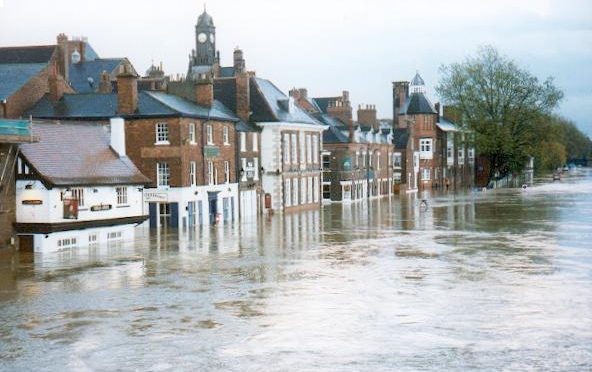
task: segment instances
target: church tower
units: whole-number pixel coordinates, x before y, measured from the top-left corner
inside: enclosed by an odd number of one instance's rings
[[[199,17],[195,29],[196,46],[191,55],[190,54],[189,72],[191,73],[194,67],[201,66],[213,66],[216,61],[216,50],[215,43],[216,39],[214,23],[212,17],[208,14],[205,9]]]

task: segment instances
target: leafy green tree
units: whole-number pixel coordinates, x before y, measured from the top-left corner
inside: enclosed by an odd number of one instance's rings
[[[564,94],[553,84],[553,78],[548,78],[542,82],[528,71],[520,67],[513,61],[503,56],[493,47],[487,46],[481,48],[475,57],[469,57],[463,62],[440,67],[442,77],[436,89],[444,104],[455,106],[459,112],[462,125],[475,132],[475,144],[479,154],[487,157],[490,163],[490,180],[496,173],[501,176],[521,171],[529,158],[536,150],[536,125],[557,106]]]

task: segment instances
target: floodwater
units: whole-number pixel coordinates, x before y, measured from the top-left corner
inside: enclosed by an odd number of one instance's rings
[[[526,190],[503,190],[455,195],[432,195],[425,211],[413,197],[386,198],[347,206],[329,205],[318,211],[269,218],[239,226],[208,229],[200,233],[152,232],[138,229],[136,242],[42,254],[0,253],[0,369],[10,371],[175,371],[179,370],[270,371],[543,370],[592,370],[592,171],[584,169],[558,183],[539,184]]]

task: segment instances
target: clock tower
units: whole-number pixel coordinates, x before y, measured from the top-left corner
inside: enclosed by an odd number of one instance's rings
[[[203,13],[199,16],[195,28],[196,46],[191,55],[190,56],[189,68],[191,73],[196,66],[213,66],[216,61],[216,49],[215,45],[216,40],[214,23],[212,18],[204,9]]]

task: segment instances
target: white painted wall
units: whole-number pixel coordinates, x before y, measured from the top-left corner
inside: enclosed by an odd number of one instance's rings
[[[116,186],[103,186],[81,187],[84,191],[84,206],[79,206],[78,220],[63,219],[63,202],[61,198],[61,193],[66,192],[66,188],[58,187],[48,190],[40,181],[18,180],[16,187],[16,211],[18,223],[53,223],[85,221],[130,217],[142,215],[142,195],[141,186],[133,185],[127,185],[127,203],[122,205],[117,204]],[[91,206],[109,203],[113,208],[105,211],[91,211]],[[42,200],[42,205],[22,205],[23,200],[31,200],[31,199]],[[26,189],[26,185],[31,185],[31,189]]]

